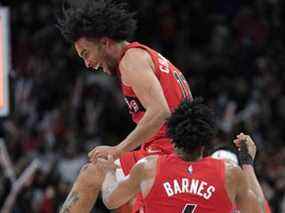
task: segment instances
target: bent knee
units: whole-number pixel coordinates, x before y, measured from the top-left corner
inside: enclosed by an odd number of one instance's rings
[[[103,181],[102,176],[102,175],[98,169],[97,166],[91,163],[88,163],[83,166],[82,167],[80,171],[79,175],[76,182],[80,183],[80,184],[85,186],[88,187],[98,187],[98,185],[101,185]]]

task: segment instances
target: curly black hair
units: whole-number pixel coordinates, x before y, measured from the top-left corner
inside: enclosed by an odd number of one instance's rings
[[[216,133],[215,117],[213,112],[207,105],[203,104],[203,98],[196,98],[192,101],[188,99],[183,100],[176,110],[175,110],[167,121],[167,132],[168,136],[172,139],[172,143],[178,148],[183,150],[186,153],[192,153],[200,147],[209,145],[212,138]]]
[[[64,8],[61,17],[57,17],[57,25],[65,39],[71,42],[75,42],[82,37],[91,38],[95,38],[108,37],[113,39],[119,41],[130,39],[133,35],[136,29],[136,21],[134,17],[135,13],[128,12],[126,8],[128,4],[112,0],[89,0],[80,7],[74,7]]]

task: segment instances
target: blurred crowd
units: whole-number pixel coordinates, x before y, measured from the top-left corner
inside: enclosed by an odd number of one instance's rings
[[[2,5],[10,7],[11,21],[12,71],[10,71],[12,107],[10,117],[0,119],[0,135],[4,140],[3,145],[6,149],[11,162],[7,164],[7,159],[0,158],[0,209],[16,213],[33,212],[48,213],[57,212],[65,199],[81,167],[87,160],[87,152],[97,144],[115,145],[133,128],[116,80],[99,73],[94,73],[84,68],[83,61],[76,57],[74,48],[64,41],[55,25],[57,16],[62,7],[62,1],[47,1],[30,0],[28,1],[3,1]],[[258,153],[255,165],[257,174],[273,212],[285,212],[285,88],[283,84],[285,80],[285,35],[284,23],[285,17],[285,2],[280,0],[256,0],[252,1],[238,0],[218,0],[214,1],[202,0],[181,1],[159,0],[155,1],[145,0],[141,1],[129,1],[130,9],[137,11],[138,24],[139,28],[134,39],[149,45],[160,52],[182,70],[190,84],[193,95],[204,97],[206,101],[216,112],[219,131],[215,144],[231,143],[232,138],[241,131],[251,134],[257,144]],[[20,185],[15,186],[16,180],[36,159],[37,167]],[[99,200],[94,209],[95,212],[108,212]],[[15,198],[7,201],[8,196]]]

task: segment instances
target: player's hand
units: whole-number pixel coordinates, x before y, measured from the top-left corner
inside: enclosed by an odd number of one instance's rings
[[[109,154],[110,155],[114,158],[112,159],[117,159],[121,154],[121,153],[120,149],[116,146],[96,146],[95,148],[88,153],[88,157],[89,157],[91,162],[96,163],[96,160],[99,158],[103,158],[107,159]]]
[[[100,166],[102,170],[106,171],[104,172],[110,171],[114,171],[118,168],[120,167],[114,163],[114,159],[112,155],[108,155],[107,158],[108,159],[102,158],[98,158],[96,164]]]
[[[254,142],[250,136],[243,133],[239,133],[241,134],[237,135],[235,140],[233,141],[236,146],[240,149],[241,145],[241,143],[245,143],[248,151],[248,153],[254,161],[256,154],[256,146]]]

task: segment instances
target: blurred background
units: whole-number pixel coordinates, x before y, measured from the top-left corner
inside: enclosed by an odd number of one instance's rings
[[[11,67],[9,71],[10,93],[10,115],[0,118],[1,151],[0,156],[0,212],[12,212],[18,213],[33,212],[48,213],[57,212],[65,199],[73,182],[77,176],[80,168],[87,161],[87,153],[95,145],[102,144],[115,145],[131,131],[133,127],[116,81],[109,77],[99,73],[93,73],[85,69],[83,62],[75,54],[73,47],[64,41],[55,26],[56,14],[61,10],[63,0],[28,0],[24,1],[2,0],[0,4],[10,9],[10,20]],[[138,27],[135,39],[156,49],[181,69],[189,82],[194,96],[203,96],[208,104],[216,111],[220,130],[216,143],[231,143],[232,138],[241,131],[251,134],[257,144],[258,152],[255,166],[257,174],[273,212],[280,213],[285,212],[285,85],[285,12],[285,0],[217,0],[213,1],[205,0],[172,1],[168,0],[129,1],[130,10],[137,11]],[[93,212],[108,212],[100,200],[94,208]],[[14,182],[19,176],[23,182]],[[74,0],[75,5],[83,2]]]

